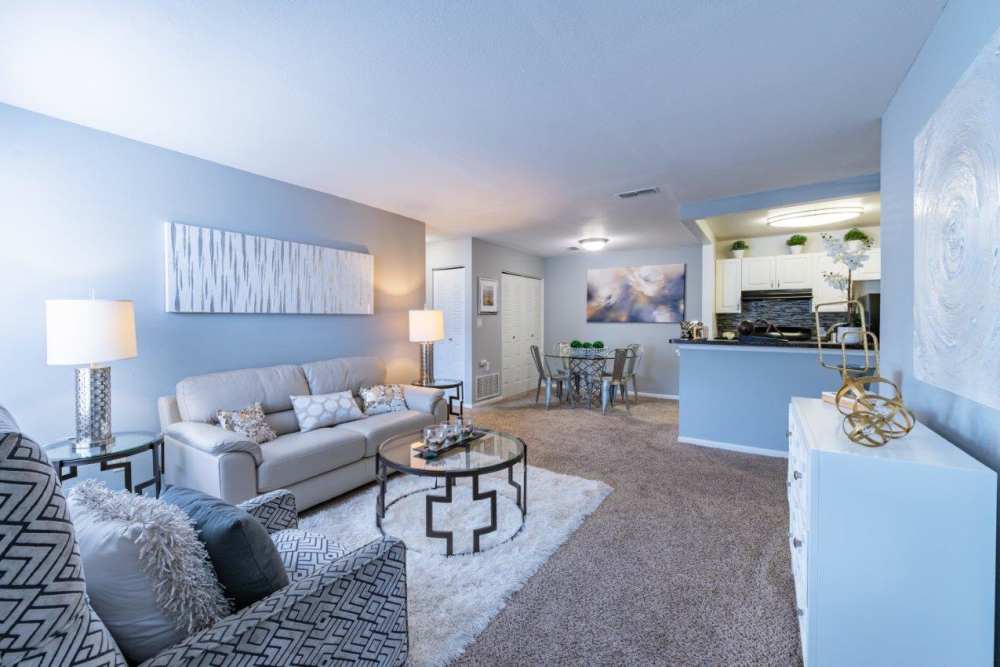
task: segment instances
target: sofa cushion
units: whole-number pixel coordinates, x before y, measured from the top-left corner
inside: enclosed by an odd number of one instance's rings
[[[321,534],[298,529],[287,529],[278,532],[271,536],[290,579],[294,581],[314,574],[327,565],[348,553],[347,549]]]
[[[247,512],[220,499],[196,490],[174,486],[167,489],[159,498],[164,502],[176,506],[183,510],[193,522],[199,538],[205,546],[225,595],[233,601],[234,610],[241,609],[287,586],[289,581],[283,562],[266,528]]]
[[[385,382],[386,371],[384,363],[377,357],[345,357],[307,363],[301,367],[308,383],[309,393],[316,394],[333,393],[348,390],[357,395],[362,387]]]
[[[435,424],[435,418],[433,414],[411,410],[399,411],[372,416],[364,419],[339,425],[337,429],[350,429],[364,436],[366,443],[365,456],[374,456],[382,443],[393,437],[411,432],[418,434],[423,427]]]
[[[184,379],[177,384],[177,401],[181,416],[186,421],[212,422],[217,410],[238,410],[259,401],[265,413],[270,413],[293,409],[289,396],[309,393],[305,376],[299,366],[283,365],[270,367],[238,370],[195,376]]]
[[[285,487],[360,460],[365,454],[365,437],[356,431],[345,430],[345,424],[332,428],[325,428],[307,432],[297,432],[280,436],[275,440],[261,446],[262,462],[258,468],[258,492],[265,492]]]
[[[295,432],[300,430],[297,418],[294,409],[285,411],[273,412],[265,415],[265,420],[274,432],[279,435]]]

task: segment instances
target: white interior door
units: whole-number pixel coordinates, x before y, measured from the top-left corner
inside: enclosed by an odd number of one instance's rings
[[[434,377],[461,380],[465,378],[465,355],[466,351],[465,336],[466,306],[466,268],[435,269],[432,273],[433,287],[433,308],[443,311],[445,330],[445,339],[434,344]]]
[[[503,395],[510,396],[524,392],[534,387],[537,378],[533,360],[530,353],[530,345],[541,345],[541,280],[506,274],[501,275],[501,305],[502,373]]]

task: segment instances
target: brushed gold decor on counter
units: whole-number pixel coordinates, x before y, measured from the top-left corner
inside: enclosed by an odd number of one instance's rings
[[[815,304],[814,312],[819,360],[822,367],[839,371],[843,384],[835,394],[834,405],[844,415],[843,430],[851,441],[863,446],[877,447],[904,436],[913,428],[915,421],[912,414],[904,405],[899,386],[880,375],[878,338],[867,328],[864,309],[860,301],[849,300]],[[824,351],[824,339],[844,323],[837,323],[824,335],[819,316],[825,308],[831,309],[847,307],[847,323],[860,323],[859,344],[863,353],[863,361],[852,366],[848,361],[847,344],[842,338],[838,344],[840,349],[839,364],[830,361],[830,354]]]

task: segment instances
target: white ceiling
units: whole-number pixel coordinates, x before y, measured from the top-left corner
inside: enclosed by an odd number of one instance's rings
[[[473,235],[541,255],[555,254],[583,236],[610,236],[612,249],[695,242],[677,219],[677,204],[871,173],[879,168],[879,118],[946,0],[730,0],[722,3],[687,0],[544,2],[517,0],[470,2],[243,2],[64,2],[9,0],[0,5],[0,101],[411,216],[445,235]],[[617,201],[615,192],[651,185],[662,187],[662,195]]]
[[[764,236],[792,234],[798,232],[808,233],[847,229],[854,227],[880,225],[880,193],[871,193],[866,195],[801,203],[794,206],[748,211],[706,218],[705,221],[713,231],[717,240],[722,241]],[[859,218],[841,223],[807,228],[775,228],[767,225],[767,217],[770,212],[813,207],[835,206],[838,205],[860,205],[864,207],[864,212]]]

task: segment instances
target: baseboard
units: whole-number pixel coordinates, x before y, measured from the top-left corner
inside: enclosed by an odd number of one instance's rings
[[[639,397],[645,397],[661,399],[675,400],[679,400],[679,396],[675,394],[666,394],[647,392],[638,392]]]
[[[770,449],[723,442],[679,435],[678,442],[702,447],[722,449],[744,453],[767,456],[771,457],[784,458],[788,457],[787,451],[775,450]]]

